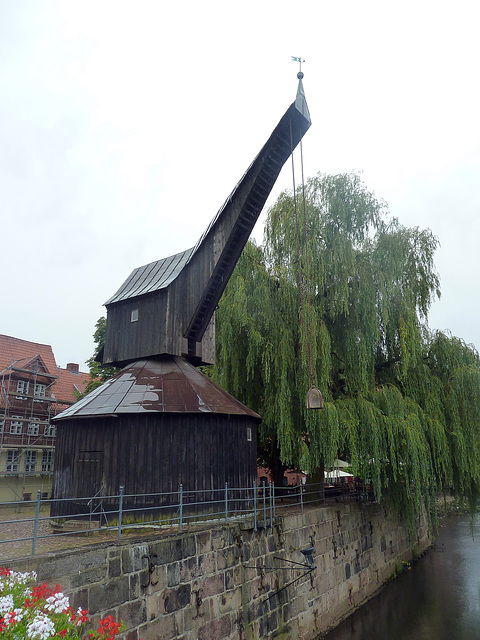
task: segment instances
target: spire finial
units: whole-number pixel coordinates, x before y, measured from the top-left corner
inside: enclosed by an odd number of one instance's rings
[[[299,62],[299,72],[297,73],[297,77],[298,79],[302,79],[304,76],[304,75],[301,69],[302,62],[305,62],[305,60],[300,57],[296,57],[292,56],[291,55],[292,61]]]

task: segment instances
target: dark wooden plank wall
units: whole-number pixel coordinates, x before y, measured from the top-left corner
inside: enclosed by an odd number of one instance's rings
[[[256,477],[256,422],[244,416],[177,414],[130,414],[116,418],[63,421],[57,425],[57,457],[55,461],[54,482],[54,496],[65,498],[90,497],[99,493],[103,495],[118,495],[120,485],[124,485],[126,494],[176,492],[182,482],[184,490],[204,490],[207,494],[212,489],[222,489],[227,481],[230,487],[251,487]],[[52,516],[67,515],[70,504],[59,500],[52,507]],[[252,428],[252,441],[247,441],[247,427]],[[178,501],[175,494],[172,503]]]
[[[103,363],[126,363],[139,359],[165,354],[184,356],[188,355],[187,343],[184,336],[192,315],[191,309],[196,303],[193,292],[203,286],[201,273],[192,272],[192,279],[181,278],[166,289],[136,298],[109,305],[107,311],[107,329]],[[200,361],[214,364],[214,321],[213,319],[202,340],[196,347],[196,354]],[[131,313],[136,308],[139,312],[137,322],[131,322]],[[203,264],[202,268],[204,276],[207,265]],[[205,262],[208,262],[208,255],[204,252]]]

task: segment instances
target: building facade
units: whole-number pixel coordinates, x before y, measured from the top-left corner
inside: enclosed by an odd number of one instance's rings
[[[57,366],[51,346],[27,341],[8,336],[0,335],[0,502],[35,499],[39,489],[44,497],[49,497],[52,484],[56,431],[51,419],[77,400],[76,391],[83,392],[90,374],[80,372],[77,364],[69,363],[65,369]]]

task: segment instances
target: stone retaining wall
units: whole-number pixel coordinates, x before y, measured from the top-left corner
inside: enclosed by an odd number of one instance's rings
[[[305,509],[304,513],[277,517],[273,528],[255,530],[244,523],[199,529],[114,544],[101,544],[11,561],[9,567],[16,570],[37,570],[39,580],[53,585],[59,583],[70,596],[72,605],[88,609],[94,622],[110,613],[125,622],[127,629],[124,638],[130,640],[247,640],[267,639],[312,640],[355,610],[362,602],[371,597],[402,563],[412,559],[412,546],[420,553],[430,545],[426,523],[419,523],[415,540],[411,544],[407,532],[394,517],[377,504],[346,503],[327,507]],[[315,570],[309,572],[291,562],[304,563],[300,549],[314,547]],[[281,591],[282,587],[297,578],[296,582]]]

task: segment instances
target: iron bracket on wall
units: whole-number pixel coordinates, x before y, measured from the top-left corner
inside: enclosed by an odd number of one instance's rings
[[[314,546],[299,550],[305,556],[305,562],[301,563],[276,556],[272,559],[288,563],[292,565],[297,565],[297,567],[276,567],[254,566],[246,566],[243,568],[253,568],[265,571],[294,570],[303,571],[302,575],[299,576],[285,585],[280,589],[271,594],[262,601],[266,602],[283,591],[290,586],[311,572],[316,569],[313,554]]]
[[[142,560],[147,558],[148,564],[147,570],[148,582],[145,584],[141,584],[142,588],[146,588],[149,586],[154,586],[158,583],[158,579],[155,583],[151,580],[151,576],[155,570],[156,566],[154,559],[157,559],[157,554],[153,554],[151,555],[143,555]]]

